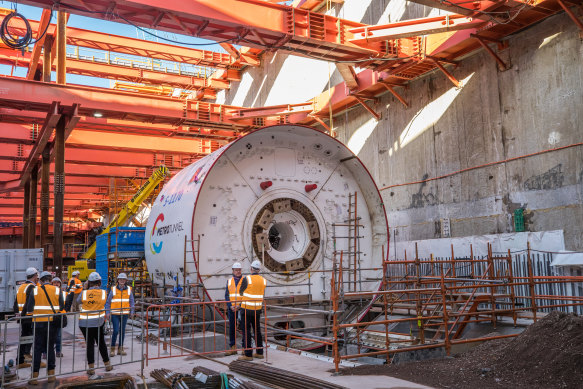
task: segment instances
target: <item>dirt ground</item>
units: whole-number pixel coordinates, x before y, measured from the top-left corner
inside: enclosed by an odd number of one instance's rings
[[[385,375],[403,379],[437,388],[470,388],[474,389],[497,388],[583,388],[583,317],[557,312],[553,312],[529,327],[517,337],[486,342],[466,353],[447,358],[395,365],[373,366],[363,366],[342,369],[340,375]]]

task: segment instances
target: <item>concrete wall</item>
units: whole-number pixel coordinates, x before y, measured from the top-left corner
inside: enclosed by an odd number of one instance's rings
[[[494,60],[482,51],[463,60],[453,74],[464,83],[458,90],[440,73],[435,72],[410,84],[402,93],[411,106],[407,109],[387,93],[370,105],[383,116],[378,122],[364,109],[357,107],[334,117],[334,126],[340,137],[365,163],[380,187],[413,182],[496,161],[504,160],[583,141],[583,46],[576,27],[566,15],[559,14],[509,38],[509,48],[500,53],[504,60],[512,64],[512,69],[502,72],[498,71]],[[441,219],[449,219],[453,237],[513,232],[512,212],[518,208],[524,208],[526,231],[564,230],[566,249],[583,250],[583,145],[561,150],[482,168],[425,183],[400,186],[382,190],[393,236],[397,242],[442,237]],[[226,103],[256,106],[304,101],[325,90],[330,79],[332,85],[341,81],[333,65],[278,54],[267,54],[262,68],[251,70],[240,84],[222,96]],[[339,16],[372,24],[437,14],[428,8],[403,2],[371,1],[360,7],[350,0],[336,12]]]

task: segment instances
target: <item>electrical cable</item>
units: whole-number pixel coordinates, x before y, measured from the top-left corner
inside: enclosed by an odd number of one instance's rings
[[[38,36],[36,40],[32,40],[33,32],[30,23],[23,15],[15,11],[5,16],[0,26],[0,38],[4,44],[13,49],[22,49],[35,44],[43,38],[47,32],[53,15],[53,7],[50,11],[49,21],[42,33]],[[21,19],[25,26],[25,34],[21,37],[11,34],[9,30],[9,23],[14,18]]]
[[[542,150],[537,152],[532,153],[510,158],[504,160],[496,161],[463,169],[449,173],[439,176],[421,180],[412,182],[391,185],[380,188],[379,191],[381,191],[392,188],[396,187],[405,186],[416,184],[420,184],[445,178],[469,171],[492,166],[509,162],[533,156],[535,156],[551,152],[579,146],[583,146],[583,142],[576,143],[551,149]]]

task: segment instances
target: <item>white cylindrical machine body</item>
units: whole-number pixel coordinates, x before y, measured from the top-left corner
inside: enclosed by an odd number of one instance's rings
[[[165,185],[152,206],[146,229],[145,247],[148,270],[155,283],[169,285],[202,282],[213,300],[224,300],[225,286],[230,276],[233,262],[243,263],[243,274],[248,274],[252,260],[263,262],[262,274],[268,280],[267,297],[311,296],[312,301],[330,299],[330,271],[335,260],[339,263],[341,250],[344,270],[345,291],[368,290],[379,287],[368,279],[378,277],[388,239],[386,212],[380,194],[372,178],[360,160],[339,141],[313,128],[293,125],[280,125],[259,129],[227,145],[180,171]]]

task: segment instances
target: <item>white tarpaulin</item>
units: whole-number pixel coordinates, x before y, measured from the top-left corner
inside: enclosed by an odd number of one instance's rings
[[[389,252],[389,260],[404,259],[406,250],[408,260],[415,258],[415,245],[417,242],[418,248],[418,254],[420,258],[429,258],[431,253],[436,257],[452,257],[452,246],[453,244],[455,258],[471,256],[470,245],[473,251],[473,255],[477,257],[487,255],[487,244],[491,243],[494,254],[506,254],[509,249],[513,252],[527,249],[527,242],[530,243],[531,250],[536,250],[552,252],[559,252],[565,250],[564,238],[562,229],[554,231],[530,232],[523,232],[450,238],[421,240],[404,242],[391,242],[391,246]]]
[[[564,251],[560,253],[555,255],[552,261],[551,266],[583,266],[583,253],[579,252]]]

